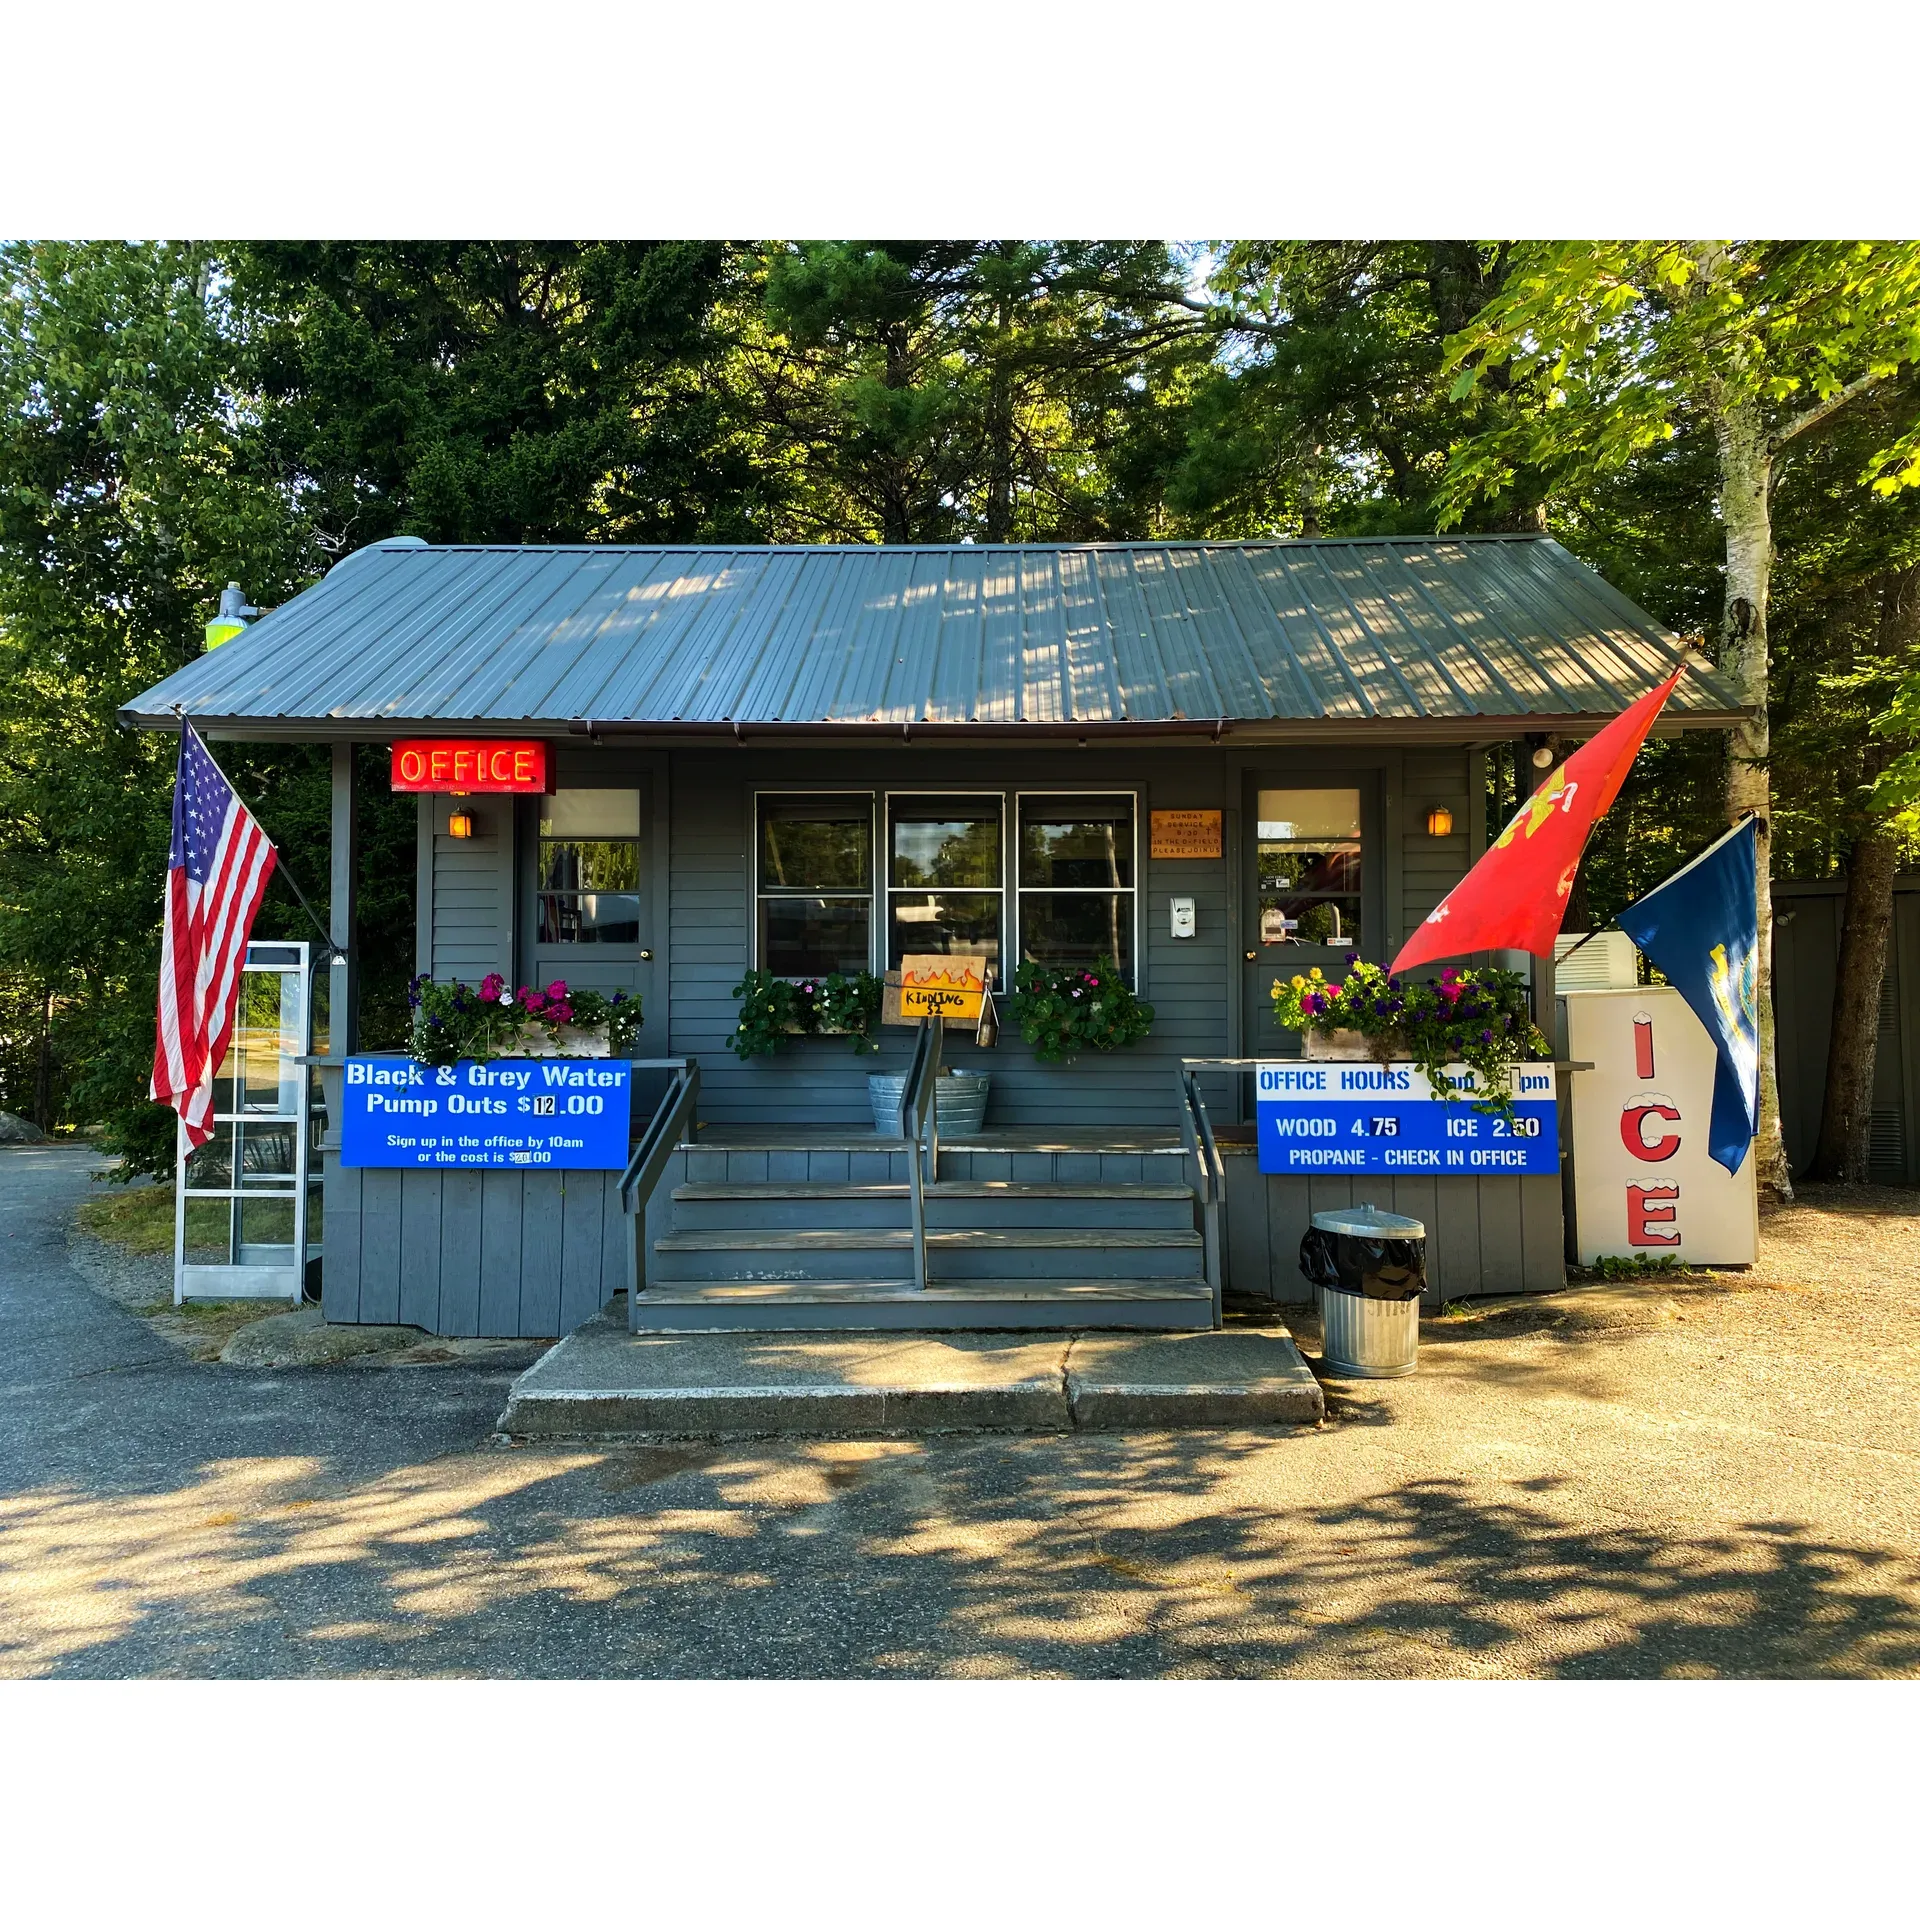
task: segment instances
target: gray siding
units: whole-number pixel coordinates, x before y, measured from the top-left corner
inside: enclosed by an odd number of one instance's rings
[[[556,1338],[593,1316],[627,1281],[627,1237],[615,1173],[342,1168],[329,1151],[325,1170],[324,1313],[334,1324],[402,1324],[447,1337]]]
[[[427,970],[437,979],[463,978],[474,983],[493,970],[510,976],[514,971],[514,804],[509,796],[476,795],[456,803],[476,818],[475,837],[458,841],[446,833],[447,818],[456,804],[445,796],[431,796],[431,935]]]
[[[1464,876],[1471,864],[1470,756],[1460,750],[1442,752],[1408,751],[1404,760],[1402,817],[1398,834],[1402,868],[1402,897],[1398,928],[1401,941],[1413,933],[1425,917]],[[1435,805],[1444,805],[1452,813],[1453,831],[1442,839],[1427,832],[1427,816]]]
[[[1009,1025],[992,1052],[979,1052],[958,1028],[948,1033],[949,1065],[986,1068],[993,1076],[990,1124],[1173,1124],[1173,1064],[1183,1054],[1223,1051],[1229,1044],[1229,998],[1239,990],[1230,950],[1229,860],[1153,862],[1147,859],[1148,813],[1153,808],[1231,807],[1238,774],[1219,752],[962,753],[926,749],[880,754],[869,749],[859,754],[785,753],[676,754],[673,771],[670,895],[671,991],[669,1051],[696,1055],[702,1064],[702,1116],[717,1122],[863,1124],[869,1119],[864,1076],[872,1070],[901,1070],[912,1045],[910,1029],[886,1029],[880,1055],[855,1058],[844,1040],[805,1037],[771,1060],[740,1061],[725,1047],[738,1013],[732,990],[750,962],[750,842],[753,787],[841,783],[850,788],[937,787],[954,791],[1075,788],[1091,791],[1140,790],[1141,989],[1157,1010],[1149,1040],[1110,1056],[1087,1055],[1070,1067],[1042,1065]],[[1191,942],[1170,937],[1170,899],[1187,893],[1196,899],[1199,932]]]

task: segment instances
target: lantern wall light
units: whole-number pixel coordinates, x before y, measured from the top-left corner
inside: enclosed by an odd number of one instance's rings
[[[1453,817],[1450,810],[1442,805],[1435,805],[1426,816],[1426,830],[1430,837],[1446,837],[1453,832]]]
[[[463,810],[455,810],[448,817],[448,831],[451,837],[457,839],[467,839],[473,837],[475,828],[474,816]]]

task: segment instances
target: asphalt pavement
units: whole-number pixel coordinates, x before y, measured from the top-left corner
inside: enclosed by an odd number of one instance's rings
[[[1431,1326],[1420,1372],[1406,1381],[1329,1384],[1327,1425],[1278,1432],[1096,1433],[640,1446],[502,1443],[492,1432],[514,1374],[497,1364],[243,1369],[189,1358],[90,1287],[68,1254],[69,1220],[98,1162],[82,1149],[0,1149],[0,1675],[1056,1676],[1906,1674],[1920,1668],[1920,1345],[1907,1295],[1920,1199],[1906,1195],[1857,1220],[1798,1209],[1755,1276],[1557,1295]],[[1861,1288],[1880,1286],[1906,1317],[1861,1307]]]

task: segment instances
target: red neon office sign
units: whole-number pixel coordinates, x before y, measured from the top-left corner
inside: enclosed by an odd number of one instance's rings
[[[547,743],[539,741],[421,739],[397,741],[392,746],[392,790],[396,792],[479,793],[494,792],[540,794],[553,792],[552,757]]]

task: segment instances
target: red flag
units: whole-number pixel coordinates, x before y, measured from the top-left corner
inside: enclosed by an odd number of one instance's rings
[[[261,896],[276,862],[276,852],[190,726],[183,725],[178,764],[159,988],[157,1036],[150,1097],[177,1109],[192,1149],[211,1138],[214,1081],[228,1050],[248,939]]]
[[[1434,960],[1488,950],[1515,949],[1550,958],[1584,848],[1594,825],[1612,804],[1653,722],[1684,672],[1683,666],[1660,686],[1641,698],[1567,759],[1521,807],[1489,849],[1402,948],[1389,971],[1399,971]]]

